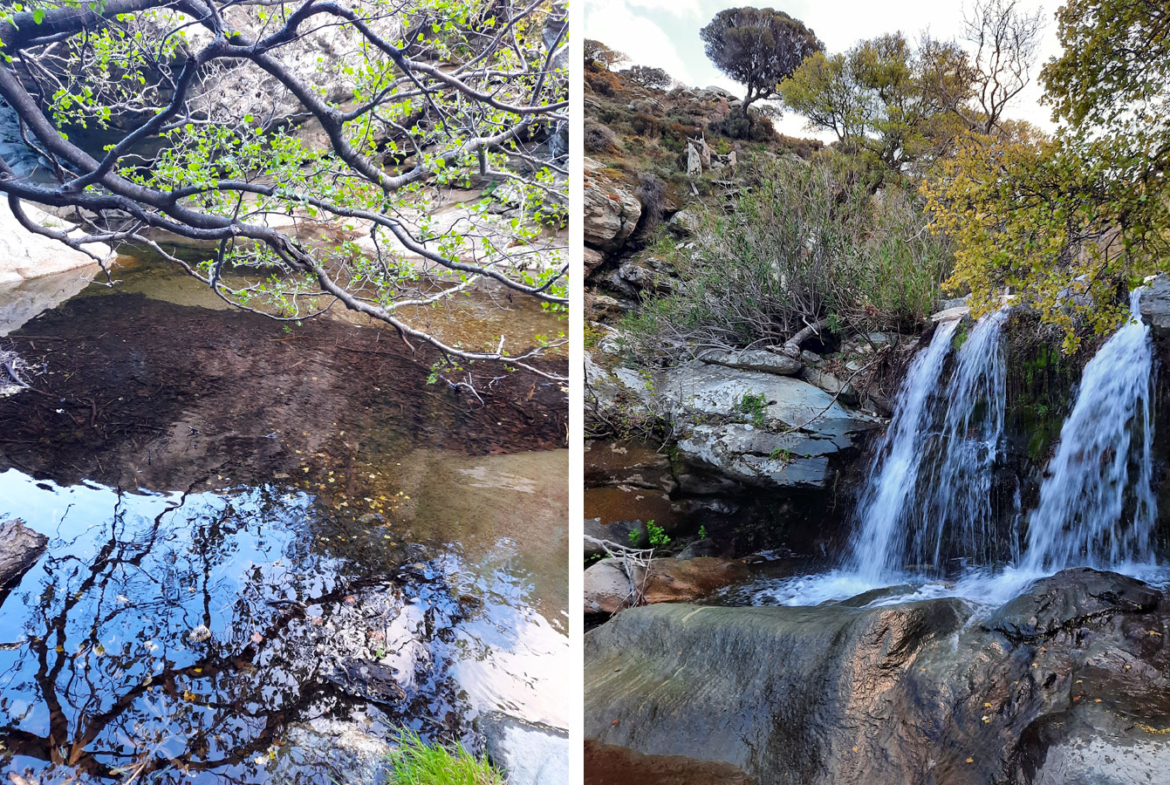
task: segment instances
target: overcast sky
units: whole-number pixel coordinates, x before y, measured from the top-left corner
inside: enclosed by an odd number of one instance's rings
[[[778,9],[804,22],[825,43],[828,53],[842,52],[864,39],[901,30],[912,42],[926,29],[937,39],[955,39],[961,30],[964,6],[963,0],[778,0],[750,3],[721,0],[585,0],[585,35],[628,55],[633,63],[661,67],[680,82],[699,87],[716,85],[742,96],[744,88],[719,72],[706,57],[699,32],[720,9],[751,4]],[[1034,81],[1017,99],[1006,114],[1051,130],[1049,110],[1038,104],[1042,91]],[[1040,8],[1046,21],[1038,62],[1045,62],[1059,52],[1054,15],[1062,0],[1020,0],[1021,7],[1029,12]],[[783,133],[828,139],[832,136],[807,131],[804,119],[787,111],[778,126]]]

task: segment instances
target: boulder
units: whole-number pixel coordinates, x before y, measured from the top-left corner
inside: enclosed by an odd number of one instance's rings
[[[605,260],[605,255],[599,250],[585,246],[583,249],[583,268],[586,279],[603,264]]]
[[[48,537],[28,528],[19,520],[0,521],[0,589],[10,588],[34,565],[47,548]]]
[[[1159,338],[1170,336],[1170,276],[1163,274],[1148,279],[1140,300],[1140,311],[1144,322],[1150,325],[1152,333]]]
[[[695,425],[686,430],[677,444],[679,456],[688,466],[707,469],[746,485],[773,488],[825,488],[831,478],[830,457],[852,445],[848,436],[824,437],[801,432],[774,432],[760,429],[747,424],[732,423],[723,425]],[[693,475],[687,474],[679,478],[684,490],[697,493],[704,491],[704,486],[696,483]]]
[[[953,597],[863,608],[849,602],[812,607],[728,607],[664,604],[628,609],[586,634],[585,738],[590,743],[663,759],[681,756],[736,768],[759,785],[821,785],[864,781],[867,785],[1033,783],[1132,783],[1161,781],[1170,755],[1170,735],[1163,732],[1170,714],[1170,650],[1164,638],[1170,628],[1170,605],[1159,593],[1115,574],[1074,569],[1039,582],[999,610],[978,610]],[[1009,637],[999,631],[1006,619],[1045,633],[1038,639]]]
[[[94,258],[57,240],[30,232],[18,221],[5,200],[0,200],[0,284],[15,284],[26,280],[94,267],[97,262]],[[25,203],[24,210],[29,219],[35,223],[57,232],[76,237],[83,235],[75,226]],[[103,243],[93,243],[84,246],[102,261],[112,258],[112,249]]]
[[[586,414],[588,419],[591,409],[598,415],[614,416],[626,419],[649,416],[652,397],[648,383],[637,371],[621,366],[608,370],[593,360],[587,351],[585,356]]]
[[[633,604],[637,600],[646,605],[687,602],[702,599],[718,589],[747,580],[750,571],[742,562],[712,557],[701,556],[689,559],[659,558],[651,560],[648,569],[620,559],[605,559],[586,568],[584,576],[585,610],[587,614],[617,614]]]
[[[585,548],[585,557],[602,557],[607,554],[603,542],[614,546],[642,548],[647,545],[645,526],[641,520],[623,521],[614,521],[604,525],[599,518],[587,518],[584,522]]]
[[[274,781],[294,783],[303,780],[305,771],[345,771],[347,782],[358,783],[386,782],[389,778],[388,755],[391,751],[391,746],[377,728],[357,720],[346,720],[327,717],[319,717],[290,725],[281,745],[274,746],[275,756],[266,766],[268,775]]]
[[[585,313],[586,319],[594,321],[616,320],[622,316],[631,309],[631,305],[627,302],[611,296],[587,291],[584,296]]]
[[[668,229],[677,236],[683,238],[692,237],[698,233],[700,226],[700,221],[697,215],[691,209],[684,209],[674,214],[668,222]]]
[[[863,435],[883,423],[879,418],[847,408],[826,391],[799,379],[757,370],[745,370],[698,360],[669,370],[655,389],[659,407],[669,411],[680,437],[677,445],[681,461],[688,468],[677,476],[682,489],[694,494],[723,493],[744,485],[768,488],[824,488],[833,474],[833,458],[839,454],[857,448]],[[800,362],[763,351],[768,360]]]
[[[985,629],[997,631],[1014,640],[1037,640],[1054,636],[1063,631],[1078,629],[1089,621],[1121,613],[1149,613],[1157,609],[1162,594],[1136,579],[1085,567],[1065,570],[1054,576],[1037,581],[1028,591],[999,608],[983,624]]]
[[[481,721],[486,741],[485,745],[490,760],[504,771],[509,785],[543,785],[547,783],[569,783],[569,737],[565,730],[541,724],[523,721],[499,712],[489,712]]]
[[[696,145],[692,141],[687,146],[687,156],[686,173],[688,177],[695,178],[701,176],[703,170],[702,163],[702,157]]]
[[[788,376],[797,375],[803,366],[799,359],[761,349],[754,350],[739,350],[735,351],[711,350],[703,353],[698,357],[704,363],[721,365],[731,368]]]
[[[831,373],[811,367],[805,366],[801,372],[801,378],[826,392],[832,396],[836,396],[839,401],[855,407],[859,402],[859,395],[851,382],[843,382]]]
[[[620,559],[605,558],[588,567],[583,573],[583,604],[585,614],[600,614],[611,615],[619,612],[632,602],[636,592],[635,585],[624,567],[624,561]]]
[[[646,256],[627,259],[621,263],[610,279],[610,284],[633,295],[648,292],[660,294],[669,294],[673,288],[672,278],[673,270],[669,264],[659,258]]]
[[[719,555],[721,548],[711,539],[706,538],[694,540],[686,545],[683,550],[676,554],[675,558],[681,560],[688,560],[703,557],[713,557]]]
[[[957,320],[968,317],[970,313],[970,308],[965,305],[961,305],[943,310],[931,315],[931,320],[938,323]]]
[[[612,250],[620,247],[633,232],[641,215],[641,203],[628,189],[600,175],[601,165],[592,160],[592,164],[586,163],[584,181],[584,203],[583,226],[585,243],[604,250]]]
[[[686,418],[698,414],[705,418],[716,417],[749,422],[759,428],[781,431],[795,429],[828,438],[846,437],[838,440],[839,447],[849,446],[854,436],[881,426],[879,419],[845,408],[824,391],[804,381],[792,377],[754,371],[747,371],[695,361],[670,369],[660,386],[660,391],[677,417]],[[758,417],[744,409],[747,396],[764,399]]]

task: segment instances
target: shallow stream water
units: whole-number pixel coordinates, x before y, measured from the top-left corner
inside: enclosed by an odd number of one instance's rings
[[[0,401],[0,519],[17,518],[50,538],[47,551],[0,605],[0,769],[36,782],[356,782],[373,780],[398,727],[410,727],[429,739],[458,740],[478,752],[501,721],[551,729],[567,728],[566,699],[573,686],[560,664],[567,651],[567,452],[563,447],[563,391],[532,379],[511,378],[480,406],[425,381],[426,360],[383,342],[385,331],[338,322],[316,322],[287,336],[278,325],[214,307],[205,291],[146,261],[120,270],[114,290],[93,286],[13,332],[7,343],[34,363],[33,391]],[[510,312],[490,299],[476,299],[460,313],[491,313],[481,326],[487,336]],[[554,334],[562,324],[545,316],[533,326]],[[526,325],[541,314],[510,315]]]

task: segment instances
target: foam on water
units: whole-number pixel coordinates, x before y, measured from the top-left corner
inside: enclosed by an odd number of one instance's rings
[[[925,580],[921,574],[893,575],[875,582],[853,572],[839,570],[756,581],[727,590],[713,599],[714,603],[730,605],[781,606],[805,607],[841,602],[869,592],[885,589],[892,590],[858,607],[870,608],[916,601],[955,597],[981,609],[997,608],[1016,597],[1035,581],[1050,575],[1055,571],[1038,571],[1019,566],[1012,565],[999,568],[972,568],[953,581]],[[1111,567],[1112,571],[1138,579],[1156,587],[1170,586],[1170,570],[1147,563],[1126,563]]]

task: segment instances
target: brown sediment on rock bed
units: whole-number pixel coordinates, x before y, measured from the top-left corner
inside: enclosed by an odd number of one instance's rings
[[[388,458],[422,448],[450,450],[469,455],[501,454],[566,447],[567,399],[561,385],[527,372],[482,365],[474,367],[481,402],[465,390],[425,382],[437,352],[421,346],[412,352],[394,332],[317,318],[291,328],[256,314],[182,306],[129,294],[76,299],[34,320],[5,340],[39,374],[29,379],[33,389],[0,401],[0,468],[13,467],[69,485],[85,478],[125,488],[179,489],[229,476],[235,481],[260,481],[293,473],[307,463],[335,465],[395,464]],[[564,360],[545,360],[546,368],[565,373]]]
[[[756,785],[756,781],[732,764],[674,756],[660,756],[646,755],[618,746],[602,744],[592,740],[585,740],[585,782],[589,785],[707,785],[714,782],[723,785]]]

